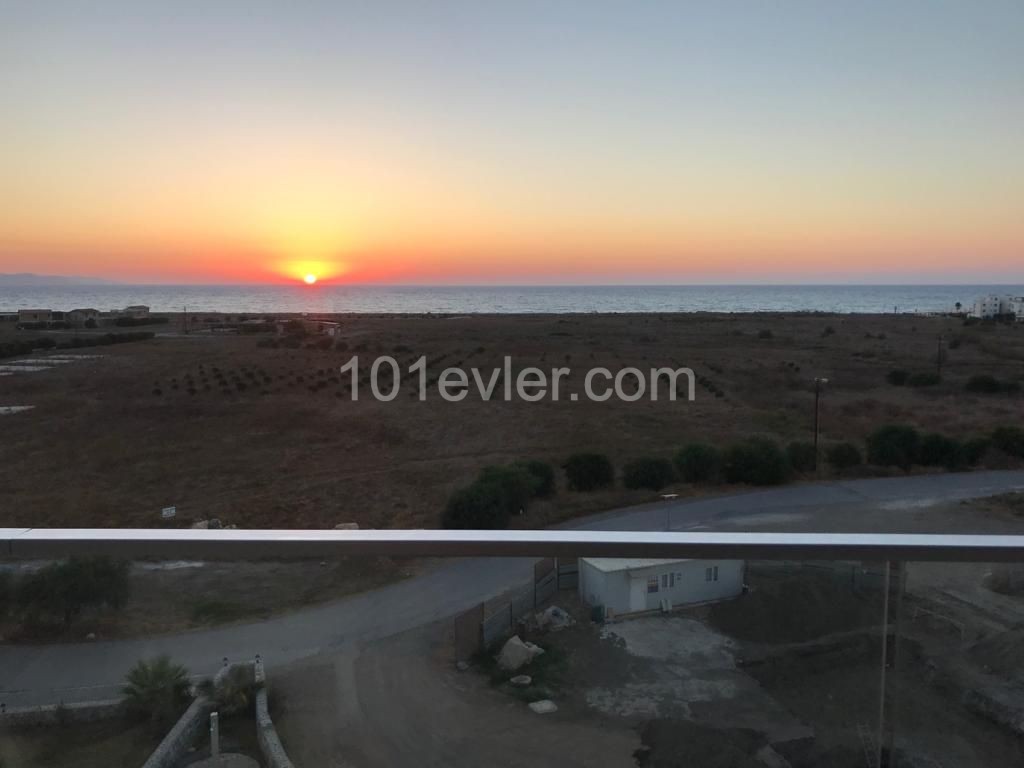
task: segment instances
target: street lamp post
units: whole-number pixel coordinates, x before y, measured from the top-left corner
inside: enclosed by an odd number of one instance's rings
[[[815,377],[814,381],[815,387],[815,403],[814,426],[814,470],[816,475],[818,471],[819,449],[820,398],[821,387],[828,383],[829,379],[821,377]]]

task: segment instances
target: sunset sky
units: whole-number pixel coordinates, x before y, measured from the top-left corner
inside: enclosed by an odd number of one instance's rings
[[[0,271],[93,276],[138,282],[277,282],[317,274],[322,282],[467,283],[908,282],[1024,281],[1024,1],[974,2],[526,2],[86,2],[4,0],[0,13]]]

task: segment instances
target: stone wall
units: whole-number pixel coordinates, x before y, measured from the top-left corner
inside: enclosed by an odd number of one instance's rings
[[[294,768],[281,743],[268,710],[268,697],[265,673],[261,659],[257,658],[254,664],[254,677],[257,688],[255,707],[255,713],[257,728],[257,737],[267,768]]]
[[[199,695],[175,724],[144,764],[142,768],[171,768],[177,764],[206,731],[213,705],[207,697]],[[227,665],[220,669],[214,677],[214,685],[218,685],[235,666],[251,666],[251,662],[242,664]]]
[[[146,761],[143,768],[173,768],[199,738],[205,728],[211,708],[211,703],[206,697],[200,696],[196,698]]]

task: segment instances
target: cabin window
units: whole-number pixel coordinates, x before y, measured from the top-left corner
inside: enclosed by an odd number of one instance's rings
[[[647,591],[650,595],[650,593],[657,593],[659,590],[657,577],[649,577],[647,585]]]
[[[718,566],[711,567],[707,567],[705,571],[705,577],[707,582],[719,581],[718,580],[719,575],[718,570]]]

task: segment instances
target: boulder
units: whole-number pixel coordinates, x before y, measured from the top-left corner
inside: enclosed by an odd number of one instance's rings
[[[359,524],[354,522],[345,522],[337,524],[335,527],[334,525],[334,530],[359,530]]]
[[[553,701],[545,699],[529,703],[529,708],[534,712],[538,714],[544,714],[556,712],[559,709]]]
[[[754,756],[757,761],[768,768],[792,768],[791,764],[770,745],[766,745],[757,751]]]
[[[202,520],[194,523],[191,526],[192,529],[206,529],[210,528],[210,520]]]
[[[520,687],[529,687],[532,683],[532,677],[528,675],[517,675],[513,677],[509,681],[513,686]]]
[[[1024,691],[1019,684],[1011,683],[968,689],[961,700],[969,710],[1005,728],[1018,736],[1024,735]]]
[[[500,668],[505,671],[515,671],[531,662],[533,658],[543,653],[543,649],[532,643],[522,641],[519,636],[515,635],[506,642],[497,658],[497,662]]]
[[[537,615],[536,619],[538,627],[543,630],[557,631],[566,627],[573,625],[575,622],[571,615],[561,608],[557,606],[551,606]]]

